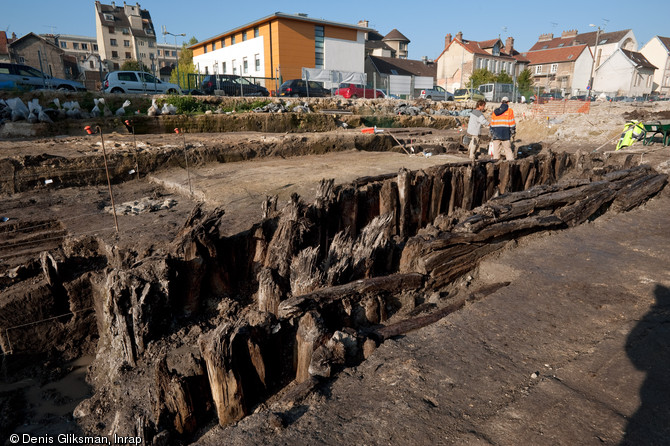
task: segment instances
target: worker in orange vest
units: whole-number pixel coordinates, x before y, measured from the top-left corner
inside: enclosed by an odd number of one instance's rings
[[[503,152],[506,160],[513,160],[515,157],[511,145],[511,141],[514,137],[516,132],[516,124],[513,111],[508,105],[509,97],[502,97],[501,106],[493,111],[490,123],[490,131],[492,139],[493,159],[498,160]]]

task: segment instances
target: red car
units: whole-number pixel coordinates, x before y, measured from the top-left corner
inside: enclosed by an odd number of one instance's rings
[[[362,85],[352,84],[346,83],[348,84],[340,84],[340,88],[336,89],[335,95],[338,95],[348,99],[351,98],[381,98],[385,96],[380,92],[371,88],[365,87]]]

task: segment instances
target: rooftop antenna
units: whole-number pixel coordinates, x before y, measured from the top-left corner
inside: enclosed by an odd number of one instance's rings
[[[604,29],[605,29],[607,25],[610,20],[604,18],[602,19],[604,23],[603,28]]]
[[[57,26],[51,25],[43,25],[43,27],[50,28],[51,30],[51,35],[55,35],[55,29],[57,29]]]

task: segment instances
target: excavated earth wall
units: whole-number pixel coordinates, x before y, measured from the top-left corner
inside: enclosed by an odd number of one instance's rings
[[[76,408],[75,415],[84,432],[139,436],[149,445],[190,440],[215,419],[221,425],[232,423],[260,407],[271,405],[287,410],[320,381],[336,374],[343,366],[361,362],[382,341],[435,320],[465,303],[449,300],[448,286],[475,267],[480,259],[524,234],[578,225],[610,209],[624,212],[662,190],[668,177],[644,166],[635,167],[632,156],[611,157],[550,152],[510,162],[445,165],[419,171],[369,177],[335,187],[332,181],[322,181],[314,204],[305,204],[296,196],[280,211],[270,196],[264,207],[265,218],[249,230],[230,237],[219,236],[222,208],[209,213],[197,207],[165,254],[143,257],[138,250],[121,250],[98,239],[66,240],[62,249],[41,256],[39,260],[18,267],[0,277],[3,291],[0,306],[0,344],[5,354],[66,350],[74,357],[93,347],[98,352],[89,377],[95,394]],[[431,292],[438,295],[431,304],[424,299]],[[425,309],[437,311],[418,317]],[[50,324],[32,325],[48,319]]]

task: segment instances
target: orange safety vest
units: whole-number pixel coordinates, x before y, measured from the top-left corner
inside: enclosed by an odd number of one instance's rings
[[[494,110],[491,116],[490,128],[493,139],[508,140],[511,138],[511,132],[516,126],[514,114],[511,108],[508,108],[505,112],[500,115],[496,115]]]

